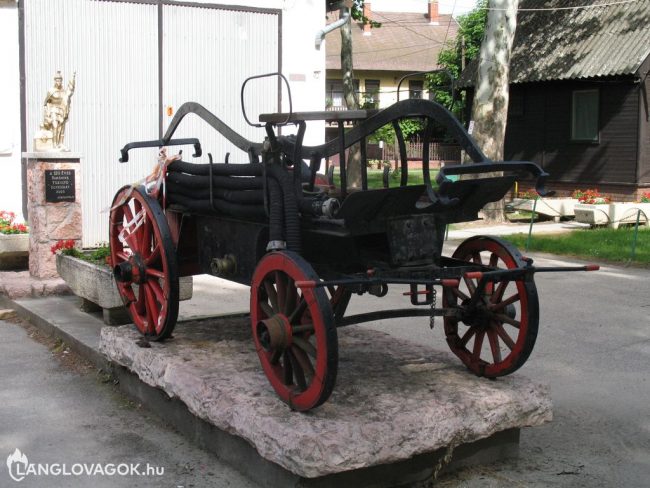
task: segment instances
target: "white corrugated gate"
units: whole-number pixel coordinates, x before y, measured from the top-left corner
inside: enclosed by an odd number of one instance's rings
[[[176,109],[185,101],[199,102],[239,132],[252,140],[260,140],[261,134],[245,124],[239,108],[239,88],[243,80],[250,75],[279,70],[278,47],[279,17],[275,12],[235,10],[212,6],[174,5],[112,0],[25,0],[24,5],[26,127],[29,151],[32,147],[31,139],[42,121],[45,92],[52,86],[54,73],[61,69],[66,85],[75,70],[78,76],[64,143],[73,151],[83,153],[82,177],[83,245],[88,247],[108,240],[108,215],[101,212],[109,206],[118,187],[139,180],[152,171],[157,150],[133,150],[128,163],[118,164],[119,150],[126,142],[157,139],[159,135],[160,99],[159,58],[162,62],[162,104]],[[231,148],[216,137],[208,125],[189,115],[176,135],[200,137],[205,153],[211,151],[218,162]],[[276,81],[256,84],[256,97],[247,97],[248,111],[254,116],[277,109]],[[162,9],[162,53],[159,49],[159,8]],[[171,118],[163,115],[164,130]],[[243,162],[245,158],[237,157],[233,162]],[[191,154],[189,147],[184,153]]]
[[[195,101],[204,106],[236,131],[250,140],[261,142],[264,136],[264,132],[246,124],[241,111],[240,88],[246,77],[278,71],[278,15],[272,14],[217,10],[213,8],[191,8],[165,5],[163,9],[163,106],[176,109],[185,101]],[[219,136],[217,132],[196,116],[188,115],[173,137],[199,137],[204,153],[212,152],[215,162],[223,161],[226,152],[232,152],[231,162],[247,162],[246,155]],[[259,113],[277,111],[277,81],[275,77],[264,81],[251,81],[246,91],[246,110],[250,120],[255,122]],[[165,115],[165,128],[173,117]]]

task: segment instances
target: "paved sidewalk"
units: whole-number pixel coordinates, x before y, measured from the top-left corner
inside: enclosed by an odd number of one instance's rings
[[[471,224],[453,224],[451,229],[448,233],[448,240],[462,240],[477,235],[487,235],[500,236],[521,233],[528,234],[530,226],[530,222],[523,222],[521,223],[510,223],[488,226],[489,225]],[[582,229],[589,228],[589,224],[585,224],[573,221],[553,222],[538,222],[534,223],[532,233],[537,234],[562,233]]]

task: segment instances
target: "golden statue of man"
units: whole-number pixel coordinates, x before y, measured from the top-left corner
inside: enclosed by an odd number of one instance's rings
[[[69,150],[63,144],[65,132],[65,126],[68,119],[70,109],[71,99],[75,89],[75,85],[76,73],[73,74],[73,78],[69,81],[66,89],[63,88],[63,78],[60,71],[57,71],[54,78],[54,86],[48,90],[44,103],[44,118],[39,131],[36,136],[34,146],[36,151],[65,151]]]

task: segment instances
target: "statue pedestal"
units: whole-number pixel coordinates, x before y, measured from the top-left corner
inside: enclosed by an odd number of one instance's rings
[[[27,168],[28,215],[30,240],[29,245],[29,267],[30,275],[37,278],[50,278],[58,276],[56,269],[56,260],[50,248],[60,240],[74,240],[77,246],[81,245],[82,231],[81,190],[81,154],[68,152],[35,152],[22,154]]]

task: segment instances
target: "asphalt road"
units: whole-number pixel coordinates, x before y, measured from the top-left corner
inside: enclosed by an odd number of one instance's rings
[[[255,488],[255,484],[208,453],[194,446],[182,436],[164,425],[163,420],[125,398],[105,376],[85,365],[71,354],[54,347],[54,353],[46,346],[30,339],[24,327],[5,321],[0,321],[0,488],[113,487],[181,488],[218,487]],[[17,448],[29,463],[45,465],[56,475],[34,475],[30,473],[23,479],[15,481],[9,477],[6,460]],[[94,475],[71,476],[63,473],[76,473],[76,465],[82,465],[82,469],[89,469]],[[14,466],[12,471],[18,479],[26,470]],[[100,468],[105,475],[98,475]]]
[[[537,342],[530,358],[518,373],[550,385],[554,406],[554,421],[544,426],[522,430],[520,459],[478,469],[468,469],[441,478],[435,487],[650,487],[650,270],[605,265],[599,272],[536,274],[541,316]],[[416,319],[413,327],[394,321],[369,326],[415,342],[428,343],[437,348],[447,350],[440,318],[434,332],[430,331],[427,319]],[[543,266],[581,265],[586,263],[530,253],[536,264]],[[380,299],[376,299],[374,307],[383,306]],[[396,301],[403,297],[393,296],[390,301]]]
[[[441,477],[434,486],[446,487],[647,487],[650,481],[650,270],[609,266],[598,272],[537,275],[541,314],[538,341],[529,360],[518,373],[551,385],[555,420],[544,426],[522,430],[520,458],[493,465],[467,469]],[[150,413],[129,402],[95,372],[71,370],[42,345],[28,339],[24,328],[0,321],[0,425],[0,486],[205,486],[246,488],[255,486],[242,475],[219,462],[215,457],[193,446]],[[165,477],[115,477],[25,479],[19,484],[9,480],[3,458],[20,445],[31,462],[89,462],[102,463],[141,462],[165,467]],[[377,322],[366,326],[447,351],[440,319],[432,332],[426,318]],[[383,299],[367,296],[353,298],[351,312],[399,306],[407,299],[396,290]],[[583,264],[568,260],[531,255],[539,265]]]

